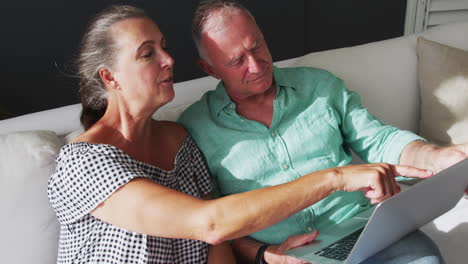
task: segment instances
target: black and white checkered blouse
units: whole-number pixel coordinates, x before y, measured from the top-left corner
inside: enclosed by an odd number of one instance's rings
[[[87,143],[82,142],[65,145],[61,150],[57,158],[57,167],[48,184],[48,195],[61,224],[61,230],[57,263],[206,263],[207,258],[208,244],[195,240],[161,238],[128,231],[102,221],[88,214],[121,186],[133,179],[139,177],[146,178],[165,186],[196,197],[201,197],[211,191],[212,186],[203,156],[191,137],[187,136],[182,146],[176,155],[175,168],[169,172],[148,164],[135,160],[119,149],[110,145]]]

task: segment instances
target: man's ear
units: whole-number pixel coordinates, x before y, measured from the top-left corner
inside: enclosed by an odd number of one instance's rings
[[[110,71],[106,68],[102,68],[98,71],[101,79],[108,88],[115,89],[120,89],[119,86],[118,82],[115,79],[111,71]]]
[[[198,66],[205,72],[209,75],[212,76],[217,79],[221,79],[220,78],[212,69],[212,67],[209,63],[202,59],[201,59],[197,61]]]

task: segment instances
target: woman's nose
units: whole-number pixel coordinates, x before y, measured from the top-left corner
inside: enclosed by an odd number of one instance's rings
[[[162,52],[161,61],[161,68],[172,67],[174,63],[174,59],[165,51]]]

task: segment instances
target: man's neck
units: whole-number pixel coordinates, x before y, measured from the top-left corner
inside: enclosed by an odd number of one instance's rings
[[[269,88],[265,91],[263,93],[252,95],[238,95],[230,94],[228,91],[228,94],[231,99],[237,106],[237,107],[247,105],[261,105],[268,104],[276,99],[276,85],[273,83],[270,88]]]
[[[231,98],[236,104],[236,111],[239,115],[243,116],[248,119],[256,121],[261,123],[270,128],[272,122],[274,110],[274,105],[273,103],[276,98],[277,89],[274,83],[268,90],[261,94],[243,98]]]

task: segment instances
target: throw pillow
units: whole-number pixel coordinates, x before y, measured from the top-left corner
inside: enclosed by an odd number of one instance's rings
[[[0,263],[55,263],[57,255],[59,230],[59,224],[47,196],[47,183],[50,176],[55,171],[55,158],[63,143],[61,139],[52,131],[30,131],[28,132],[16,132],[0,136],[0,209],[2,213],[0,220],[0,246],[1,250]]]
[[[421,111],[420,134],[428,140],[440,145],[456,144],[468,142],[468,51],[466,51],[448,46],[419,37],[417,41],[418,67],[418,76],[421,95]]]

